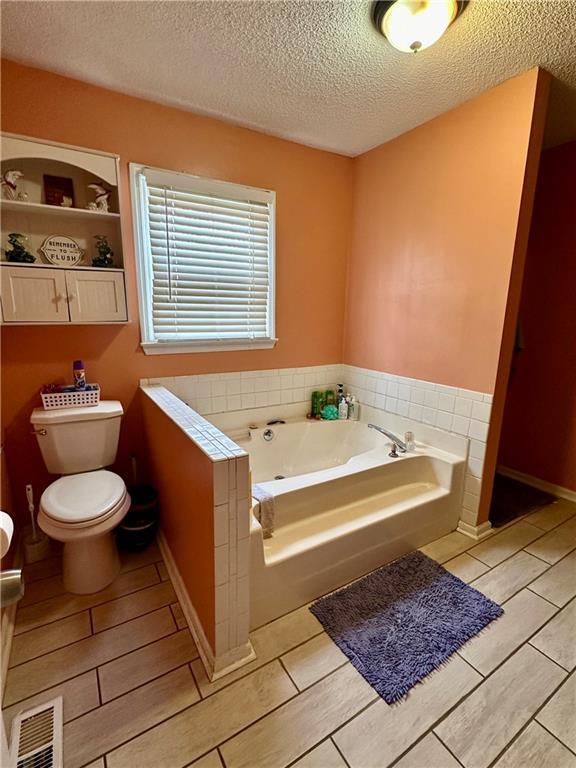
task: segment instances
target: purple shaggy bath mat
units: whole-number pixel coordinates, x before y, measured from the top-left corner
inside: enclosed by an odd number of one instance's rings
[[[415,551],[338,591],[316,601],[310,608],[333,640],[362,675],[388,704],[398,701],[417,683],[448,659],[462,645],[504,612],[501,607],[447,571],[440,565],[419,551]]]

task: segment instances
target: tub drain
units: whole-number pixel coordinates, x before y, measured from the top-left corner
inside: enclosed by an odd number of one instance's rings
[[[276,480],[286,479],[285,478],[285,476],[283,475],[277,475],[273,478]]]

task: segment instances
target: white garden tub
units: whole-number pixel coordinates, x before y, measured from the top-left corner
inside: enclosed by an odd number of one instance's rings
[[[257,627],[340,586],[401,555],[454,530],[458,522],[465,463],[463,458],[428,446],[418,445],[415,452],[389,458],[390,440],[361,422],[317,422],[302,420],[249,430],[249,439],[235,440],[249,453],[253,482],[274,496],[274,531],[271,538],[263,538],[262,529],[256,518],[259,503],[254,499],[251,526],[251,626]],[[272,440],[264,440],[266,430],[273,430]]]

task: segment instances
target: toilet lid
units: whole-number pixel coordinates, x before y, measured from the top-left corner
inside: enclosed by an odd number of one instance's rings
[[[41,505],[44,512],[49,516],[56,520],[68,523],[76,523],[87,522],[104,516],[117,506],[126,494],[126,489],[123,479],[114,473],[106,470],[99,470],[86,473],[64,476],[52,483],[44,492],[41,499]]]

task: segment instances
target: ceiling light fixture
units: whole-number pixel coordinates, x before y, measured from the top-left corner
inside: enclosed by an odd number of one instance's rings
[[[434,44],[444,33],[455,19],[459,16],[466,4],[466,0],[380,0],[374,4],[373,13],[373,19],[377,29],[383,34],[394,47],[403,52],[418,52]]]

